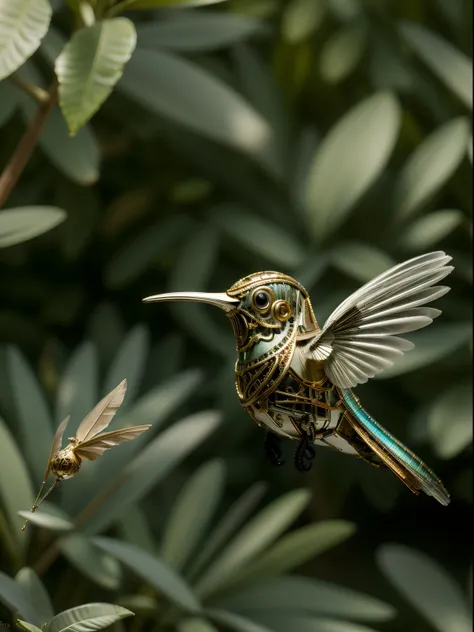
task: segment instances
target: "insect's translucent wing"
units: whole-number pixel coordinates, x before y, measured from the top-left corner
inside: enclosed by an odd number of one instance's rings
[[[348,388],[366,382],[384,369],[392,365],[395,360],[413,347],[412,343],[397,336],[429,325],[441,312],[425,305],[449,292],[449,287],[434,285],[453,271],[453,267],[445,265],[452,259],[441,250],[420,256],[395,266],[363,286],[337,307],[327,320],[322,330],[306,343],[304,350],[308,358],[322,362],[327,375],[337,387]]]
[[[139,425],[105,433],[99,436],[96,436],[89,440],[79,445],[75,448],[75,453],[81,458],[92,461],[102,454],[106,451],[118,445],[123,442],[132,440],[137,437],[151,427],[151,425]]]
[[[77,431],[76,436],[78,443],[82,443],[93,438],[95,436],[109,425],[123,401],[127,387],[127,381],[123,380],[116,388],[103,398],[89,414],[85,418],[81,423]]]
[[[52,442],[47,468],[44,480],[46,480],[49,474],[50,470],[50,466],[51,462],[60,450],[61,450],[62,444],[63,435],[70,418],[68,415],[60,424],[57,429]]]

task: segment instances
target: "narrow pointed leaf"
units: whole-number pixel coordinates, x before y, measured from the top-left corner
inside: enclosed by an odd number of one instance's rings
[[[186,483],[177,498],[162,538],[161,559],[176,570],[181,570],[185,565],[203,536],[214,513],[222,494],[225,474],[225,468],[221,461],[214,460],[202,465]]]
[[[364,51],[366,33],[364,28],[359,25],[351,25],[343,27],[332,36],[325,44],[321,52],[319,61],[321,74],[325,81],[332,84],[336,84],[348,77],[356,68],[361,58]]]
[[[303,489],[299,489],[288,493],[279,498],[264,509],[246,525],[230,543],[210,567],[198,583],[196,590],[202,596],[207,596],[223,588],[233,577],[237,571],[241,569],[268,546],[295,521],[308,503],[310,498],[310,491]]]
[[[126,18],[105,19],[91,26],[76,31],[56,60],[55,69],[59,83],[59,102],[70,131],[74,135],[95,113],[107,98],[122,75],[123,68],[133,53],[136,42],[136,34],[134,24]]]
[[[379,565],[392,583],[438,632],[467,632],[472,629],[472,617],[466,600],[460,586],[433,560],[420,552],[398,544],[386,544],[379,549],[377,556]]]
[[[139,505],[133,505],[129,510],[122,518],[118,526],[118,530],[122,537],[122,539],[131,544],[137,546],[151,554],[154,554],[156,550],[156,543],[149,523],[146,516],[145,512],[141,509]]]
[[[66,219],[66,213],[61,209],[55,207],[43,206],[30,206],[2,210],[0,214],[0,249],[30,240],[56,227]]]
[[[171,601],[188,611],[196,612],[202,608],[191,589],[179,575],[158,558],[151,556],[139,548],[127,543],[107,537],[97,537],[93,539],[95,546],[113,556],[137,575],[167,597]]]
[[[395,98],[389,93],[379,93],[366,99],[353,108],[335,124],[320,144],[313,159],[306,186],[305,204],[314,239],[321,242],[342,223],[354,206],[375,181],[384,169],[391,154],[397,139],[400,125],[400,107]]]
[[[274,632],[286,632],[293,630],[300,632],[377,632],[377,631],[364,625],[338,620],[315,617],[294,613],[282,613],[278,614],[265,612],[265,614],[258,613],[257,622],[266,625]]]
[[[38,527],[55,532],[64,532],[74,530],[74,525],[65,512],[62,511],[58,508],[54,507],[54,511],[50,508],[46,509],[47,506],[46,501],[40,508],[34,512],[24,510],[18,511],[18,515],[22,517]],[[49,504],[48,507],[52,507]]]
[[[55,616],[49,623],[47,627],[47,632],[92,632],[96,630],[105,628],[122,619],[130,616],[134,616],[134,613],[122,607],[113,604],[105,603],[89,603],[66,610]]]
[[[73,566],[82,574],[96,584],[108,590],[115,590],[119,587],[122,576],[121,568],[114,557],[98,551],[85,536],[79,533],[71,534],[58,540],[58,545],[62,553]]]
[[[462,224],[464,217],[463,211],[455,210],[440,210],[425,215],[413,221],[399,237],[399,244],[405,249],[420,252],[427,251],[433,246],[452,233],[458,227]]]
[[[344,242],[330,251],[330,261],[336,268],[363,283],[367,282],[383,272],[394,266],[396,262],[387,254],[383,251],[369,244],[350,241],[352,242]]]
[[[273,632],[270,628],[265,627],[254,621],[237,614],[216,608],[212,608],[207,611],[209,616],[218,623],[223,624],[226,628],[233,632]]]
[[[325,12],[325,3],[321,0],[293,0],[285,7],[282,19],[282,34],[285,40],[290,43],[296,44],[308,38],[318,29],[322,22]]]
[[[17,619],[16,624],[22,629],[26,631],[24,632],[42,632],[41,628],[38,627],[28,622]]]
[[[466,55],[442,38],[420,25],[408,22],[403,22],[400,28],[404,38],[424,62],[465,105],[471,109],[473,101],[472,92],[473,87],[472,70],[472,62]]]
[[[15,578],[16,583],[22,588],[27,599],[38,615],[41,626],[49,621],[54,616],[54,612],[50,598],[43,584],[36,573],[32,568],[24,567],[18,573]]]
[[[51,19],[52,9],[48,0],[14,0],[0,0],[0,81],[17,70],[38,48],[42,39],[46,33]]]
[[[34,622],[40,625],[39,616],[25,594],[21,586],[10,577],[1,571],[0,572],[0,603],[13,612],[19,613],[20,616],[29,621]]]
[[[185,619],[178,623],[177,628],[178,632],[218,632],[217,628],[205,619],[199,618],[193,618],[191,619]]]
[[[442,125],[426,138],[410,157],[404,166],[399,176],[394,193],[394,204],[397,219],[405,219],[415,213],[429,201],[444,185],[455,171],[465,156],[466,146],[469,136],[469,123],[464,117],[459,117]]]
[[[127,409],[134,400],[139,389],[145,368],[149,346],[149,333],[147,327],[139,324],[132,328],[121,345],[107,373],[105,383],[102,390],[104,394],[110,392],[122,379],[127,379],[127,397],[124,405]]]
[[[471,384],[457,384],[442,393],[433,403],[428,415],[428,428],[431,442],[439,458],[448,459],[453,458],[468,446],[472,444],[473,433],[472,392]]]

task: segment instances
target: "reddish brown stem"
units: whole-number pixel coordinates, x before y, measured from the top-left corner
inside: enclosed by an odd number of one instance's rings
[[[48,91],[48,99],[39,105],[35,114],[12,156],[0,176],[0,208],[3,207],[13,189],[30,159],[39,139],[44,123],[57,101],[57,82],[55,80]]]

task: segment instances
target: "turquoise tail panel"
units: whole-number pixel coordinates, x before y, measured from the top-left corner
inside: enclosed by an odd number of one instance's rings
[[[409,473],[413,475],[420,484],[423,491],[437,500],[444,505],[448,505],[450,501],[450,496],[440,480],[432,470],[416,455],[399,441],[370,416],[362,407],[351,390],[347,389],[339,389],[340,394],[344,403],[351,414],[378,445],[401,464]]]

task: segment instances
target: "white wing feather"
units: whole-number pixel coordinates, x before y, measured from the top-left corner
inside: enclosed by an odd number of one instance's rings
[[[109,425],[122,403],[124,399],[127,387],[127,381],[124,379],[116,388],[103,398],[89,414],[85,418],[81,423],[77,431],[76,436],[78,443],[81,443],[91,439]]]
[[[395,266],[363,286],[339,305],[325,322],[323,329],[305,344],[306,357],[322,362],[327,375],[337,387],[350,388],[367,381],[392,364],[397,358],[412,348],[414,344],[396,335],[417,330],[429,325],[442,311],[424,305],[441,297],[449,291],[449,287],[433,285],[449,274],[455,268],[446,265],[452,258],[441,251],[419,256]]]

